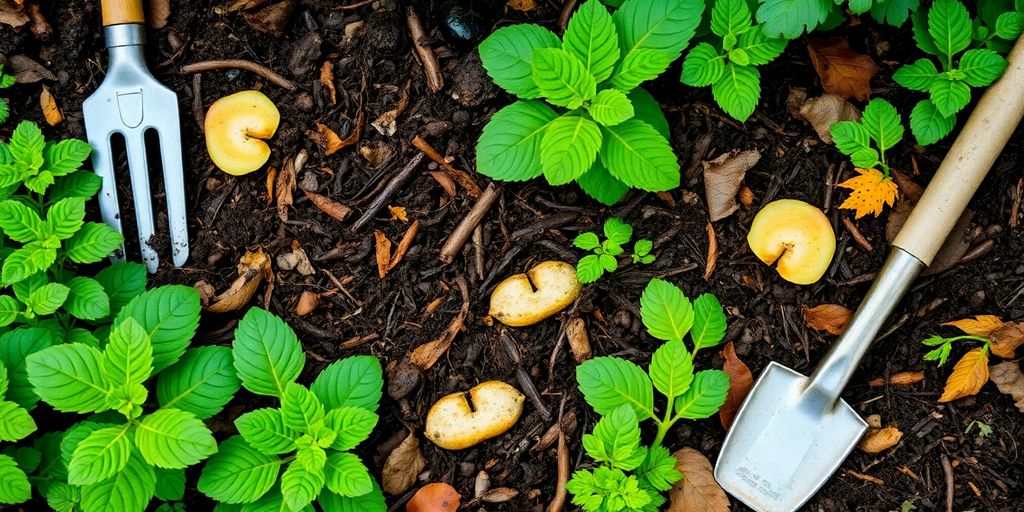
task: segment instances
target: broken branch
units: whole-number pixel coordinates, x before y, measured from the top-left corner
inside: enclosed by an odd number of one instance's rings
[[[254,62],[240,59],[227,59],[225,60],[215,60],[203,61],[183,66],[180,68],[182,73],[189,74],[220,69],[242,69],[255,73],[280,86],[290,91],[294,91],[299,88],[296,84],[287,79],[266,67]]]

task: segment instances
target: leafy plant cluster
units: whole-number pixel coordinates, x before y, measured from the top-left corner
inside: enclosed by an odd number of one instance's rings
[[[843,121],[835,123],[830,127],[830,132],[837,149],[850,158],[851,163],[857,168],[881,170],[886,179],[891,179],[891,170],[884,153],[902,140],[904,133],[901,117],[893,105],[886,100],[877,98],[870,101],[865,108],[860,121]]]
[[[715,414],[725,401],[730,385],[729,375],[721,370],[706,370],[695,372],[693,360],[698,351],[718,345],[723,339],[726,328],[726,317],[718,300],[712,294],[703,294],[691,303],[681,290],[667,281],[654,279],[646,287],[641,298],[641,316],[648,333],[655,338],[665,341],[653,354],[647,371],[630,361],[615,357],[596,357],[577,367],[577,381],[586,401],[602,416],[591,433],[583,437],[583,447],[596,464],[594,468],[576,471],[566,487],[574,495],[572,502],[589,512],[656,511],[666,501],[662,494],[683,476],[676,468],[676,459],[662,443],[670,428],[681,419],[703,419]],[[641,440],[640,422],[650,420],[658,427],[653,441],[647,446]],[[655,409],[654,390],[666,398],[662,410]],[[693,348],[689,351],[683,340],[689,332]]]
[[[4,65],[0,62],[0,89],[5,89],[11,87],[16,81],[15,76],[4,73]],[[3,124],[9,116],[9,106],[5,98],[0,98],[0,124]]]
[[[378,360],[370,356],[356,356],[335,362],[322,371],[309,388],[295,383],[304,366],[305,354],[292,329],[279,318],[262,309],[254,308],[238,323],[232,349],[235,369],[243,387],[255,394],[280,399],[280,407],[256,409],[234,420],[239,434],[224,441],[202,470],[198,485],[200,491],[219,502],[218,510],[310,510],[314,500],[326,511],[385,511],[386,507],[382,493],[360,458],[349,452],[367,438],[378,421],[376,410],[382,394],[382,370]]]
[[[1013,45],[1024,30],[1024,0],[981,0],[977,3],[978,17],[972,21],[974,28],[973,41],[1006,55],[1011,50]]]
[[[604,241],[602,241],[596,232],[585,232],[575,237],[573,243],[576,247],[593,253],[585,256],[577,262],[577,275],[580,283],[588,283],[595,282],[607,272],[614,272],[618,267],[618,261],[617,257],[625,253],[624,248],[632,238],[633,232],[632,226],[617,218],[612,217],[605,221],[603,228]],[[633,263],[649,264],[655,261],[655,256],[649,252],[653,247],[653,242],[646,239],[639,239],[634,243],[631,258]]]
[[[478,47],[483,65],[496,84],[521,99],[495,113],[484,129],[477,145],[477,171],[502,181],[523,181],[543,175],[552,186],[576,182],[588,195],[605,204],[614,204],[632,188],[650,191],[665,191],[679,186],[680,168],[668,141],[669,127],[656,101],[639,85],[663,73],[687,45],[701,19],[703,0],[625,0],[613,15],[597,0],[584,2],[570,20],[562,40],[545,28],[531,24],[514,25],[496,30]]]
[[[795,39],[805,32],[809,33],[817,29],[829,30],[841,24],[844,18],[844,10],[856,15],[868,13],[878,21],[897,27],[902,25],[919,6],[920,0],[759,0],[756,15],[758,23],[762,25],[769,36]]]

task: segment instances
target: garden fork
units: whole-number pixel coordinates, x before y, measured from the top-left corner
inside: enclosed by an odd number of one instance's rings
[[[189,254],[183,175],[183,166],[177,96],[173,91],[156,81],[146,66],[144,58],[144,17],[141,0],[101,0],[105,42],[109,55],[109,69],[102,83],[83,105],[88,140],[93,149],[93,171],[103,179],[99,199],[101,214],[104,222],[123,234],[115,176],[115,165],[110,137],[118,133],[124,137],[142,260],[150,273],[155,272],[159,263],[157,253],[148,243],[155,232],[145,137],[147,132],[155,132],[158,138],[166,198],[173,265],[182,266]],[[112,256],[117,262],[124,259],[124,245]]]

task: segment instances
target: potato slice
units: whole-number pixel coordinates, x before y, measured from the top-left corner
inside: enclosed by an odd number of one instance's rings
[[[261,92],[253,90],[236,93],[222,98],[213,103],[206,114],[204,125],[207,150],[214,164],[226,173],[237,176],[252,172],[263,166],[270,157],[271,150],[265,141],[273,136],[277,129],[280,119],[280,114],[274,103]]]
[[[829,220],[819,208],[802,201],[790,199],[782,199],[767,204],[755,216],[747,238],[750,248],[760,260],[769,265],[774,265],[782,278],[796,284],[811,284],[819,280],[828,269],[836,248],[836,238]]]
[[[510,429],[518,420],[522,412],[525,396],[512,386],[502,381],[486,381],[470,389],[468,402],[465,393],[455,393],[444,396],[433,405],[427,414],[425,430],[425,436],[441,448],[452,450],[464,449],[500,435]]]
[[[496,286],[491,296],[490,307],[490,316],[508,326],[517,327],[533,325],[551,316],[565,308],[575,301],[581,289],[574,266],[560,261],[544,261],[523,274],[518,274],[510,276]]]

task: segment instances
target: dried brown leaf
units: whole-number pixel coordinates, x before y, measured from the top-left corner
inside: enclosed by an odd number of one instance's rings
[[[375,253],[379,276],[382,280],[386,276],[388,264],[391,258],[391,249],[392,243],[383,232],[376,230],[374,231],[375,241]]]
[[[587,361],[592,355],[592,351],[586,326],[585,320],[580,317],[574,317],[568,323],[566,327],[566,334],[574,359],[578,364]]]
[[[314,192],[303,190],[305,194],[316,207],[333,218],[339,221],[344,221],[352,212],[351,208],[328,197]]]
[[[807,39],[808,50],[813,64],[822,82],[822,85],[826,92],[839,95],[847,98],[855,98],[865,102],[871,94],[870,80],[880,70],[869,56],[856,53],[850,49],[849,42],[846,36],[826,39]]]
[[[447,352],[457,334],[465,328],[465,318],[469,311],[469,306],[468,302],[464,302],[459,313],[451,322],[444,332],[436,339],[416,347],[409,356],[410,361],[422,370],[426,370],[433,366],[439,358]]]
[[[740,406],[753,385],[753,376],[749,369],[736,353],[733,342],[729,342],[724,347],[722,354],[724,361],[722,370],[730,376],[729,390],[724,403],[719,411],[720,421],[724,429],[728,431]]]
[[[266,178],[267,204],[268,206],[274,202],[274,187],[278,170],[274,167],[269,167]]]
[[[55,99],[46,85],[43,85],[41,94],[40,95],[40,104],[45,120],[50,126],[54,126],[60,123],[64,120],[64,116],[59,108]]]
[[[948,379],[943,393],[938,401],[942,403],[977,394],[989,378],[988,359],[988,352],[979,346],[969,351],[958,361]]]
[[[1007,322],[1001,327],[992,332],[989,337],[991,341],[990,349],[993,354],[1004,359],[1010,359],[1014,358],[1016,349],[1024,343],[1024,332],[1021,328],[1021,324]]]
[[[411,84],[411,79],[402,91],[402,95],[398,103],[395,108],[382,114],[370,124],[381,134],[387,136],[393,136],[397,130],[397,117],[404,111],[408,104],[409,98],[409,92]]]
[[[761,156],[759,151],[755,150],[740,151],[735,150],[728,153],[723,154],[713,160],[703,162],[705,191],[707,205],[710,221],[714,222],[727,217],[738,209],[739,205],[736,201],[736,196],[746,172],[758,162]]]
[[[704,455],[692,448],[683,448],[673,454],[677,460],[676,469],[683,473],[684,478],[675,484],[670,491],[670,502],[668,512],[728,512],[730,503],[727,495],[714,478],[712,465]]]
[[[924,371],[918,371],[916,372],[900,372],[890,375],[888,381],[881,377],[874,379],[869,382],[869,385],[873,387],[880,387],[887,384],[901,386],[911,385],[920,382],[924,379]]]
[[[364,157],[371,166],[375,168],[381,165],[391,157],[393,152],[390,146],[380,141],[370,141],[359,146],[359,154]]]
[[[500,487],[491,489],[483,493],[480,497],[481,501],[491,503],[504,503],[513,499],[519,495],[519,491],[515,489],[506,487]]]
[[[313,291],[305,290],[301,293],[295,308],[295,314],[298,316],[303,317],[308,315],[314,311],[319,305],[321,300],[321,296]]]
[[[536,7],[536,0],[507,0],[507,5],[511,8],[523,12],[528,12],[533,11]]]
[[[259,31],[270,34],[276,37],[283,37],[285,34],[285,27],[299,0],[285,0],[271,5],[270,5],[252,14],[246,14],[244,17],[247,23],[254,28]]]
[[[277,211],[279,218],[283,221],[287,221],[289,216],[289,208],[293,203],[293,193],[296,187],[296,170],[293,159],[288,158],[278,174],[275,186]]]
[[[266,253],[261,249],[254,252],[247,252],[241,257],[237,267],[237,276],[229,289],[213,298],[212,303],[206,310],[212,313],[223,313],[236,311],[246,306],[265,277],[269,278],[271,274],[270,260]]]
[[[391,220],[399,220],[403,222],[408,223],[408,215],[406,210],[404,207],[398,206],[388,205],[387,208],[391,215]]]
[[[867,453],[874,454],[879,453],[896,445],[904,435],[897,427],[885,427],[883,428],[873,428],[868,431],[858,444],[858,448]]]
[[[328,97],[332,105],[337,104],[337,98],[336,89],[334,81],[333,66],[332,62],[328,60],[323,63],[320,72],[320,81],[322,85],[328,93]]]
[[[29,22],[29,18],[26,13],[22,10],[20,3],[16,3],[5,0],[0,0],[0,24],[7,25],[14,28],[19,28]]]
[[[855,121],[860,119],[861,115],[860,111],[842,96],[831,94],[826,94],[805,101],[798,108],[799,117],[810,123],[822,141],[831,144],[833,140],[829,130],[834,123],[842,121]]]
[[[396,267],[400,263],[411,246],[418,232],[420,224],[419,220],[415,220],[407,229],[388,262],[386,270],[389,272]]]
[[[410,432],[407,436],[388,456],[383,466],[381,478],[381,486],[383,491],[393,495],[402,494],[414,484],[419,474],[424,468],[427,462],[422,454],[419,441],[415,434]]]
[[[36,83],[44,80],[55,81],[56,77],[52,72],[28,56],[18,54],[8,57],[7,65],[5,71],[6,73],[15,75],[18,84],[25,84]]]
[[[837,335],[841,334],[849,322],[852,315],[852,311],[840,305],[832,304],[823,304],[810,308],[804,307],[803,314],[806,324],[811,328],[817,331],[826,331],[833,335]]]
[[[712,223],[708,222],[706,225],[706,230],[708,238],[708,246],[706,254],[706,262],[704,274],[704,279],[708,281],[716,268],[717,264],[717,260],[719,253],[717,237]]]
[[[1009,395],[1013,399],[1018,410],[1024,413],[1024,374],[1022,374],[1019,363],[1006,361],[990,367],[990,371],[991,379],[1001,393]]]
[[[169,19],[171,12],[170,0],[148,0],[146,3],[146,21],[151,28],[158,29],[165,27]]]
[[[277,266],[283,270],[296,270],[300,275],[307,276],[314,274],[315,270],[303,248],[297,240],[292,240],[292,251],[288,253],[279,254],[276,259]]]

